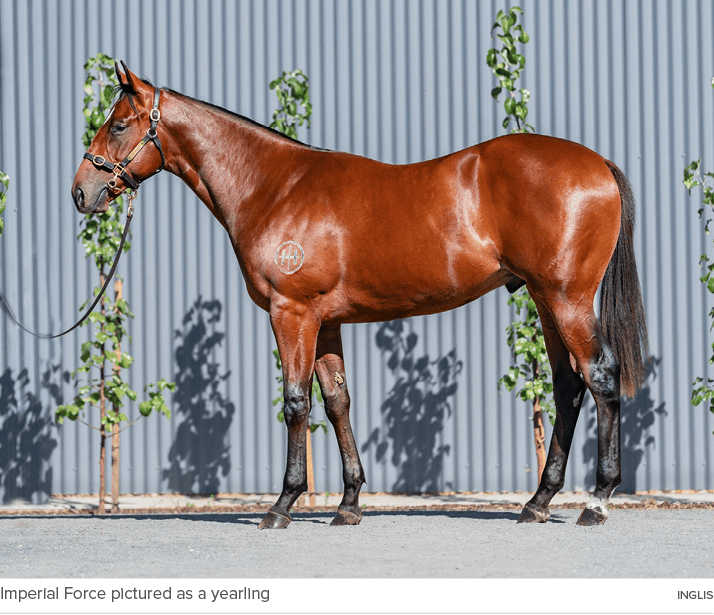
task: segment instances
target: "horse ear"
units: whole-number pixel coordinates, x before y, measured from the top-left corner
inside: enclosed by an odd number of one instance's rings
[[[121,72],[119,67],[119,63],[115,61],[115,73],[117,77],[119,85],[123,85],[123,81]]]
[[[131,73],[126,65],[122,59],[121,64],[125,74],[126,80],[126,84],[122,83],[123,86],[126,85],[127,89],[134,93],[138,93]],[[120,77],[120,84],[122,81]]]

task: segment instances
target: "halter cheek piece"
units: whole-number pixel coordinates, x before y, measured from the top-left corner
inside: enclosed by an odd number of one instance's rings
[[[118,163],[114,163],[99,155],[93,155],[86,151],[83,158],[91,161],[97,168],[109,171],[114,174],[114,177],[108,181],[107,186],[112,191],[117,191],[117,180],[120,179],[132,190],[135,192],[139,189],[140,182],[129,175],[126,169],[129,164],[150,140],[152,141],[158,150],[161,156],[161,165],[152,175],[159,173],[165,166],[165,159],[161,144],[157,134],[157,127],[160,119],[159,102],[160,91],[159,88],[155,88],[153,107],[150,113],[150,118],[151,124],[146,134],[143,138],[122,161]]]

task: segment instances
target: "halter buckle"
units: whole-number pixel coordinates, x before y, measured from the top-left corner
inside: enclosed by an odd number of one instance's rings
[[[94,155],[92,159],[93,164],[94,164],[99,167],[101,167],[105,164],[106,160],[103,156],[99,155]]]
[[[150,119],[152,122],[156,122],[158,123],[160,119],[160,110],[157,108],[153,108],[150,113]]]

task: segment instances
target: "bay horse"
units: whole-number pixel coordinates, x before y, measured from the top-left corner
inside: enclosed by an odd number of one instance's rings
[[[586,389],[593,395],[597,409],[598,458],[595,490],[578,520],[579,526],[605,523],[609,498],[621,479],[620,436],[620,394],[633,396],[644,382],[648,355],[647,331],[633,248],[635,202],[626,176],[614,164],[580,144],[530,133],[504,136],[434,160],[406,165],[387,164],[355,155],[310,147],[226,110],[140,80],[123,64],[116,67],[119,95],[104,125],[99,129],[75,176],[71,194],[79,213],[104,213],[116,197],[164,168],[184,180],[229,234],[250,298],[268,313],[283,365],[284,412],[288,433],[287,462],[282,491],[258,528],[284,528],[291,522],[290,508],[306,487],[306,437],[313,373],[318,377],[328,418],[335,430],[343,465],[344,493],[332,525],[358,524],[362,517],[358,494],[366,480],[349,420],[350,406],[340,329],[343,323],[375,322],[436,313],[459,307],[505,284],[510,293],[525,283],[539,312],[552,370],[557,416],[544,472],[536,492],[521,512],[519,522],[546,522],[550,500],[562,488],[573,433]],[[594,315],[594,296],[602,281],[600,320]]]

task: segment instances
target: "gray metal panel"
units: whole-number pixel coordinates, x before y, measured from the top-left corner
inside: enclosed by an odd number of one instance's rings
[[[79,221],[68,192],[81,155],[83,62],[101,50],[157,83],[228,108],[267,125],[276,101],[266,84],[283,70],[301,67],[309,74],[315,112],[311,130],[300,129],[301,140],[401,164],[442,155],[501,134],[502,113],[489,96],[494,80],[484,61],[491,25],[500,4],[492,1],[286,1],[131,0],[121,6],[80,0],[0,0],[0,167],[12,180],[0,249],[0,287],[30,327],[53,332],[69,324],[97,281],[75,238]],[[707,312],[712,301],[699,282],[698,257],[712,248],[696,215],[697,203],[681,185],[682,168],[694,157],[714,169],[714,94],[708,84],[714,73],[714,7],[707,1],[606,2],[522,1],[530,39],[523,83],[533,93],[530,119],[539,132],[583,142],[624,168],[640,201],[636,244],[656,369],[638,398],[623,405],[624,489],[714,489],[714,416],[689,404],[690,384],[696,375],[712,376]],[[182,380],[172,400],[173,420],[143,419],[123,435],[121,491],[279,491],[284,467],[285,435],[270,401],[278,392],[271,350],[275,347],[267,316],[249,301],[230,244],[218,223],[178,179],[163,173],[141,189],[131,250],[119,266],[134,313],[131,382],[135,390],[162,377]],[[534,455],[527,408],[495,385],[510,363],[504,329],[513,318],[503,289],[449,314],[390,324],[344,326],[344,346],[353,402],[352,420],[371,489],[533,490]],[[49,492],[97,492],[97,434],[80,424],[50,425],[54,408],[74,395],[63,375],[75,368],[86,330],[54,342],[36,341],[0,320],[0,487],[5,501],[21,496],[41,501]],[[452,368],[442,384],[419,383],[428,403],[401,408],[392,394],[398,381],[415,375],[388,363],[389,353],[378,345],[384,334],[406,336],[417,335],[413,356]],[[594,483],[594,412],[591,401],[584,409],[573,446],[566,488],[589,487]],[[334,436],[314,435],[317,489],[340,491],[342,474]],[[389,431],[390,420],[405,414],[410,418]]]

